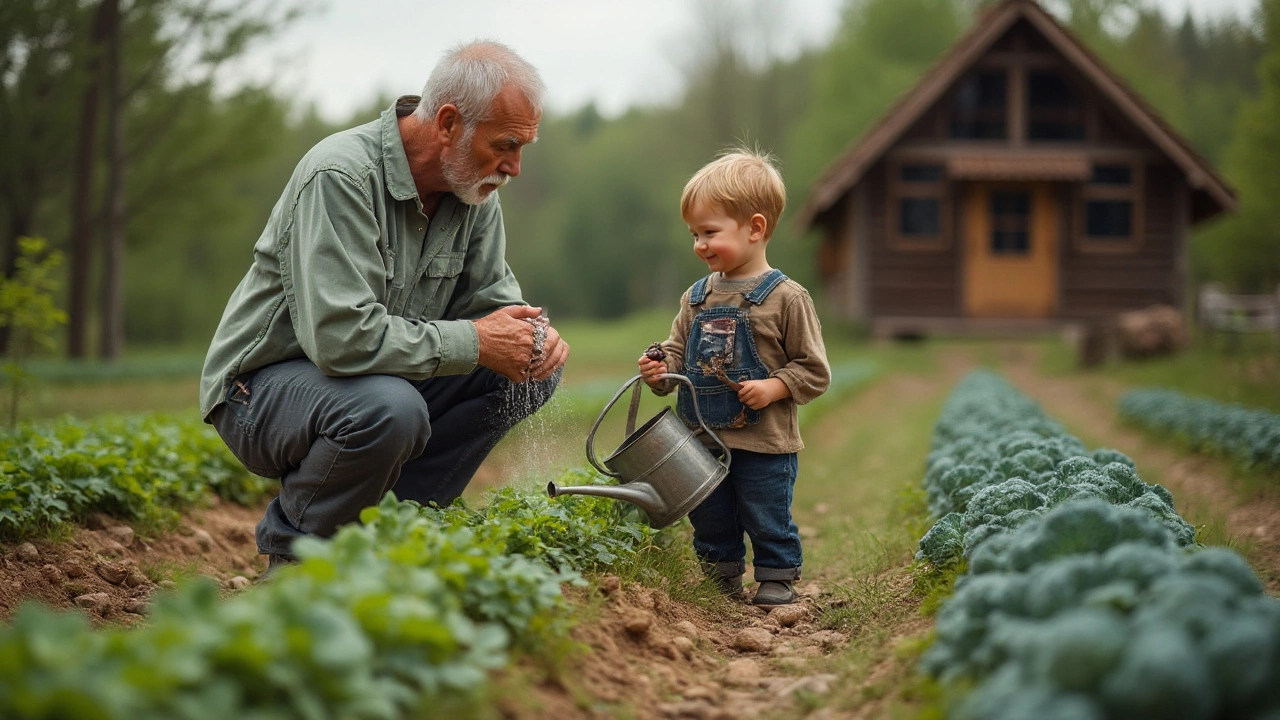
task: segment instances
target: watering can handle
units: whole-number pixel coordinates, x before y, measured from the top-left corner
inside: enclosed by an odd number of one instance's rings
[[[601,412],[590,431],[586,443],[586,449],[588,460],[596,470],[608,476],[621,479],[619,475],[608,470],[599,463],[595,455],[594,446],[594,436],[607,413],[628,389],[635,385],[630,404],[625,433],[629,437],[634,430],[640,399],[640,388],[636,383],[642,379],[643,375],[636,375],[624,384],[617,392]],[[700,413],[697,402],[696,390],[687,376],[671,373],[665,373],[654,376],[658,379],[673,379],[684,383],[689,386],[693,402],[695,415],[702,429],[706,431],[725,453],[721,464],[727,468],[731,461],[731,451],[711,429],[707,427]]]

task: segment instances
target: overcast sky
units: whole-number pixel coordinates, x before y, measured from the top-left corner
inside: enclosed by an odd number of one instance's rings
[[[378,98],[417,93],[441,53],[454,44],[481,37],[507,43],[541,70],[548,85],[548,106],[551,111],[571,110],[594,100],[602,112],[612,117],[631,105],[659,103],[675,98],[682,84],[682,69],[696,50],[697,0],[451,0],[323,0],[302,20],[253,52],[233,73],[268,79],[280,90],[315,104],[326,119],[341,120]],[[791,56],[804,46],[827,42],[835,30],[843,0],[727,0],[748,8],[764,9],[776,55]],[[1257,0],[1152,0],[1177,19],[1188,9],[1202,19],[1251,14]]]

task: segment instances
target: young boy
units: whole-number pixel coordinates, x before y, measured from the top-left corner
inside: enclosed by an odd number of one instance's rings
[[[769,155],[742,149],[726,153],[697,172],[684,186],[680,210],[693,236],[693,250],[712,272],[685,292],[669,338],[660,344],[664,360],[642,355],[638,362],[642,377],[661,396],[679,387],[678,414],[687,425],[697,428],[690,390],[682,383],[654,378],[664,372],[685,374],[696,388],[698,408],[705,422],[733,452],[728,475],[718,488],[689,515],[694,531],[694,548],[706,571],[717,579],[724,593],[742,600],[746,550],[743,532],[751,539],[755,579],[759,584],[752,603],[767,606],[790,604],[797,598],[791,584],[800,578],[802,561],[800,538],[790,510],[797,470],[797,452],[803,447],[798,428],[796,405],[811,401],[827,389],[830,377],[819,321],[807,290],[769,265],[765,252],[785,204],[785,186]]]

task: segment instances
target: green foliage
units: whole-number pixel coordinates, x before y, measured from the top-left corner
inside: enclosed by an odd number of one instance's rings
[[[994,374],[980,370],[964,379],[950,395],[936,424],[933,448],[929,455],[924,483],[931,511],[941,519],[921,538],[919,557],[941,567],[969,557],[987,540],[1035,519],[1065,501],[1094,497],[1137,508],[1159,519],[1183,545],[1194,542],[1194,529],[1178,516],[1166,488],[1145,484],[1134,471],[1132,459],[1108,448],[1091,451],[1042,413],[1038,406]]]
[[[53,349],[57,343],[53,331],[67,321],[66,314],[53,303],[59,284],[53,274],[62,261],[61,252],[46,252],[46,242],[41,238],[20,238],[19,243],[20,254],[16,259],[16,271],[11,278],[0,277],[0,330],[7,331],[6,360],[0,369],[9,397],[8,408],[8,423],[11,428],[16,425],[20,395],[33,376],[26,367],[30,357],[39,352]]]
[[[54,212],[45,213],[54,190],[70,181],[79,115],[77,105],[86,79],[90,53],[86,40],[93,17],[80,0],[8,0],[0,5],[0,101],[0,189],[0,254],[11,260],[19,236],[38,233],[59,238],[62,229],[57,220],[66,215],[65,201]]]
[[[509,259],[530,301],[549,307],[554,317],[619,317],[643,308],[668,307],[705,269],[690,252],[677,200],[685,179],[715,153],[737,142],[755,143],[779,156],[790,191],[790,210],[770,248],[771,262],[807,286],[816,286],[812,239],[797,237],[789,222],[819,174],[939,58],[975,18],[975,0],[852,0],[830,45],[785,60],[767,54],[786,16],[762,17],[731,3],[705,3],[696,15],[688,55],[676,59],[684,73],[684,94],[670,105],[633,108],[619,117],[603,117],[594,106],[546,116],[519,180],[501,191],[510,235]],[[212,334],[224,302],[245,271],[255,239],[298,158],[320,138],[353,124],[368,122],[392,100],[390,94],[342,123],[329,123],[258,86],[218,93],[210,80],[227,59],[288,24],[292,7],[254,1],[202,15],[203,3],[186,0],[146,0],[126,12],[125,83],[130,93],[125,122],[129,208],[127,265],[162,268],[162,272],[126,272],[126,332],[130,343],[201,343]],[[1274,119],[1274,20],[1267,20],[1264,34],[1244,20],[1169,21],[1151,1],[1066,0],[1047,4],[1211,161],[1221,161],[1242,196],[1242,214],[1195,237],[1196,277],[1228,280],[1238,286],[1275,286],[1276,223],[1267,201]],[[0,226],[62,239],[70,232],[64,205],[72,183],[76,132],[93,49],[88,42],[94,3],[14,0],[0,7],[0,46],[9,58],[0,103]]]
[[[1225,281],[1239,292],[1274,292],[1280,283],[1280,211],[1273,201],[1280,189],[1280,41],[1280,0],[1262,0],[1260,11],[1267,51],[1257,65],[1257,79],[1261,86],[1259,96],[1251,99],[1240,111],[1226,159],[1226,167],[1240,198],[1238,214],[1194,239],[1193,256],[1201,277]]]
[[[153,414],[83,422],[67,419],[45,425],[23,424],[0,438],[0,537],[11,540],[52,531],[70,523],[82,520],[91,512],[103,512],[156,527],[176,520],[178,511],[196,504],[211,491],[229,500],[250,506],[271,492],[273,483],[246,472],[211,427],[192,417],[176,418]]]
[[[655,531],[628,516],[628,506],[613,499],[573,494],[553,499],[541,493],[536,494],[507,487],[489,493],[482,507],[473,510],[460,501],[439,511],[439,520],[450,527],[471,527],[496,553],[515,553],[539,558],[553,567],[564,570],[597,571],[617,564],[621,558],[633,556],[639,549],[653,543]],[[568,470],[557,482],[568,485],[609,484],[604,477],[590,470]]]
[[[1150,388],[1131,391],[1120,398],[1118,408],[1122,419],[1158,434],[1170,437],[1197,452],[1226,457],[1248,470],[1255,469],[1267,472],[1280,472],[1280,415],[1235,404],[1222,404],[1209,400],[1189,397],[1173,390]]]
[[[1262,584],[1239,554],[1221,547],[1186,551],[1193,542],[1189,526],[1175,513],[1167,490],[1141,482],[1128,457],[1106,448],[1089,453],[1008,384],[987,372],[971,374],[956,388],[939,418],[925,482],[932,509],[949,511],[921,541],[921,557],[946,562],[962,553],[970,562],[937,615],[936,640],[921,658],[921,670],[965,694],[950,709],[957,718],[1193,718],[1265,716],[1280,711],[1280,690],[1273,681],[1280,669],[1280,601],[1264,595]]]
[[[302,539],[293,546],[302,563],[283,569],[266,583],[223,603],[212,583],[194,582],[155,602],[151,623],[137,630],[93,632],[82,617],[26,606],[0,634],[0,714],[10,718],[177,718],[406,718],[457,712],[478,700],[488,670],[505,665],[514,647],[536,652],[564,634],[567,621],[560,585],[579,581],[579,569],[629,564],[651,536],[648,529],[612,515],[604,500],[574,496],[553,502],[502,489],[485,508],[473,511],[461,505],[436,510],[396,501],[392,495],[362,513],[362,524],[345,526],[330,540]]]

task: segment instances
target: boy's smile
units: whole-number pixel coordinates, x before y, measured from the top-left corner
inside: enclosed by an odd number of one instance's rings
[[[765,256],[764,232],[766,224],[763,215],[755,214],[743,225],[714,204],[700,201],[692,206],[686,220],[694,241],[694,251],[712,272],[720,272],[725,278],[734,279],[753,277],[769,269]]]

